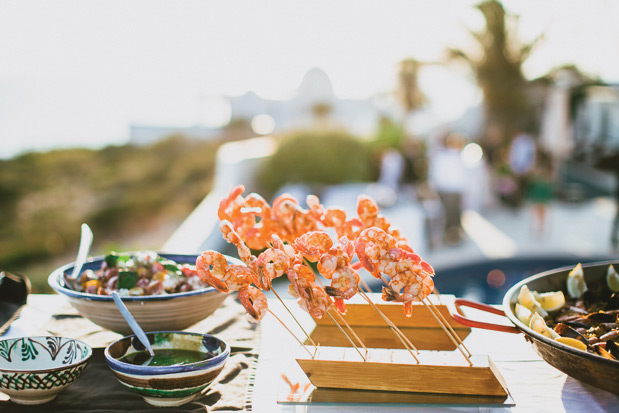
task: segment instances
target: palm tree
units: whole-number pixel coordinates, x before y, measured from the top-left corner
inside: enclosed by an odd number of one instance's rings
[[[463,59],[468,62],[475,74],[478,84],[482,91],[484,99],[485,120],[482,135],[482,141],[490,146],[502,146],[508,143],[509,139],[518,128],[531,128],[532,110],[527,92],[527,82],[522,72],[522,66],[530,54],[539,37],[528,44],[523,44],[516,38],[515,31],[516,26],[508,26],[508,16],[500,2],[493,0],[487,0],[475,6],[483,14],[486,24],[485,30],[471,33],[480,47],[479,57],[475,58],[471,54],[455,49],[450,50],[452,57]]]
[[[399,79],[397,93],[399,100],[407,114],[420,107],[426,102],[426,99],[419,87],[418,78],[418,73],[422,64],[415,59],[409,58],[400,62],[399,66],[398,81]]]

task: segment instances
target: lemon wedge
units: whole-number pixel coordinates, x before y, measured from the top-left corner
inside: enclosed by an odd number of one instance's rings
[[[565,297],[562,291],[553,291],[555,292],[539,293],[533,292],[534,297],[544,310],[551,312],[556,311],[562,308],[565,304]]]
[[[532,330],[545,336],[550,338],[555,339],[560,337],[556,332],[548,327],[543,317],[537,313],[533,313],[529,326]]]
[[[538,312],[543,318],[549,314],[542,307],[538,301],[535,298],[533,294],[527,285],[523,285],[518,295],[517,300],[518,303],[527,308],[532,312]]]
[[[567,279],[567,289],[568,293],[572,298],[577,299],[581,297],[588,289],[584,279],[584,274],[581,263],[578,263],[569,273]]]
[[[567,337],[559,337],[555,339],[555,340],[561,343],[583,351],[587,351],[587,348],[585,344],[581,341],[573,338]]]
[[[516,303],[515,306],[515,314],[518,319],[524,324],[527,326],[529,326],[531,318],[533,314],[529,309],[518,303]]]
[[[612,264],[609,266],[607,270],[606,279],[607,284],[611,291],[615,292],[619,292],[619,275]]]

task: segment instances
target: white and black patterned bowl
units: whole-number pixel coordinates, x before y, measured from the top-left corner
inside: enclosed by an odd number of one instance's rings
[[[144,353],[145,348],[135,335],[125,337],[112,343],[106,348],[104,353],[107,364],[119,381],[125,386],[142,396],[147,403],[161,407],[179,406],[191,401],[202,391],[212,383],[222,370],[230,354],[230,347],[222,340],[212,335],[180,331],[161,331],[146,333],[155,353],[159,350],[164,349],[192,350],[204,354],[198,361],[186,364],[174,365],[137,365],[122,361],[123,357],[136,353]]]
[[[28,405],[45,403],[54,399],[58,393],[73,383],[83,371],[92,355],[92,348],[81,341],[69,338],[53,336],[37,336],[33,337],[12,338],[0,341],[0,391],[8,395],[13,402]]]

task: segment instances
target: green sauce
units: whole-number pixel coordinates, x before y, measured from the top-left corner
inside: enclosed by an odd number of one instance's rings
[[[192,350],[176,349],[156,349],[152,358],[148,351],[143,351],[129,354],[122,357],[119,361],[135,365],[152,366],[168,366],[183,365],[198,362],[212,357],[206,353]]]

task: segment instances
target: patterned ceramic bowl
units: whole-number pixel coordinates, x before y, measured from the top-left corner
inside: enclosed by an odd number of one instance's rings
[[[0,391],[8,395],[14,403],[30,405],[45,403],[54,399],[58,393],[73,383],[83,371],[92,355],[92,349],[86,344],[75,339],[52,336],[38,336],[0,340]]]
[[[150,357],[136,336],[128,336],[112,343],[104,351],[106,362],[118,380],[124,385],[142,396],[147,403],[157,406],[179,406],[193,400],[198,394],[212,383],[222,370],[230,354],[230,348],[225,342],[212,335],[178,331],[162,331],[146,333],[155,353],[155,357]]]
[[[202,320],[215,311],[222,303],[227,296],[211,287],[203,289],[171,294],[143,296],[131,296],[123,297],[124,303],[143,330],[148,331],[175,330],[183,330]],[[100,326],[124,335],[132,334],[131,330],[114,303],[111,296],[83,293],[69,288],[65,285],[63,274],[72,272],[73,263],[62,266],[52,272],[48,279],[49,285],[60,294],[66,296],[70,304],[84,317]],[[194,264],[198,255],[174,254],[159,253],[160,256],[173,260],[179,264],[184,263]],[[91,258],[85,263],[83,269],[91,269],[96,270],[100,268],[104,257],[100,256]],[[229,263],[241,263],[238,259],[227,257]]]

